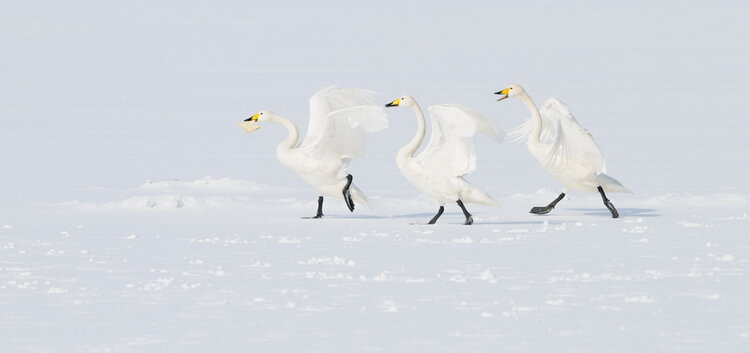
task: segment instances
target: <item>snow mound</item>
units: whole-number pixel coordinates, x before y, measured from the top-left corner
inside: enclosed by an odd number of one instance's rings
[[[253,205],[246,200],[240,198],[218,197],[202,197],[179,195],[154,195],[152,196],[136,196],[118,201],[111,201],[100,203],[92,203],[76,201],[69,202],[63,205],[77,210],[86,211],[121,211],[168,210],[177,210],[181,209],[190,210],[197,210],[231,208],[248,207]]]
[[[257,183],[252,181],[225,177],[221,178],[215,178],[209,176],[192,181],[182,181],[178,180],[164,181],[149,181],[137,188],[140,190],[155,192],[168,192],[172,193],[187,192],[218,193],[247,193],[256,192],[268,189],[268,186]]]
[[[218,178],[208,176],[196,180],[188,181],[173,180],[163,181],[149,181],[142,185],[124,191],[126,195],[122,195],[118,190],[119,200],[107,200],[95,202],[77,200],[63,203],[59,206],[82,211],[140,211],[163,210],[191,210],[230,209],[256,207],[257,203],[252,201],[257,200],[259,192],[271,190],[270,187],[249,180],[233,179],[228,177]],[[252,198],[247,194],[254,194]]]

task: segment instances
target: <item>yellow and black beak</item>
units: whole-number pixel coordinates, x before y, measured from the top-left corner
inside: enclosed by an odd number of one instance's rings
[[[394,107],[399,106],[399,105],[401,102],[401,98],[397,98],[391,102],[386,104],[385,107]]]
[[[258,118],[260,114],[258,113],[259,114],[255,114],[249,118],[237,124],[246,132],[244,133],[249,133],[257,130],[261,128],[260,127],[257,122]]]
[[[504,99],[508,98],[509,91],[510,89],[508,88],[506,88],[502,90],[494,93],[495,94],[501,95],[501,97],[496,101],[500,101]]]

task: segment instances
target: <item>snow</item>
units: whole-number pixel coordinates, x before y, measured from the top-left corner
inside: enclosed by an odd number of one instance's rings
[[[550,216],[540,217],[525,213],[533,200],[554,197],[554,193],[501,197],[504,208],[474,207],[477,224],[465,227],[459,207],[449,208],[436,226],[419,225],[432,217],[433,203],[413,197],[384,196],[377,201],[390,207],[349,214],[342,203],[330,202],[324,220],[314,221],[298,218],[315,210],[315,200],[294,196],[306,193],[303,185],[287,192],[269,187],[236,192],[235,203],[209,204],[226,189],[214,188],[202,195],[185,187],[201,207],[104,207],[112,203],[126,203],[137,196],[83,208],[54,204],[23,212],[11,226],[0,230],[0,273],[5,340],[14,351],[245,351],[347,351],[369,346],[372,351],[544,351],[552,348],[564,351],[712,351],[741,351],[750,332],[747,319],[747,219],[740,210],[749,208],[746,200],[738,198],[723,207],[693,202],[696,197],[669,195],[666,204],[643,208],[646,198],[620,197],[617,204],[623,217],[612,221],[596,195],[583,195],[564,201]],[[160,190],[173,191],[176,185],[195,185],[199,181],[173,182]],[[138,185],[127,192],[136,196],[145,190]],[[226,180],[231,185],[245,185],[248,180]]]
[[[376,2],[336,1],[323,4],[276,1],[178,3],[22,2],[0,4],[0,151],[0,339],[3,352],[692,352],[744,352],[750,341],[749,220],[750,204],[747,108],[749,4],[730,1],[600,2]],[[323,220],[300,219],[314,214],[317,195],[275,161],[274,152],[285,131],[272,125],[246,136],[235,124],[258,110],[271,109],[292,119],[304,130],[309,95],[329,84],[377,90],[383,104],[402,94],[411,94],[425,105],[461,103],[483,114],[505,131],[519,125],[529,114],[518,100],[495,101],[494,91],[521,82],[537,104],[552,95],[566,102],[603,151],[610,173],[636,194],[609,194],[622,218],[612,220],[597,194],[571,193],[547,217],[528,214],[530,207],[547,204],[559,194],[559,183],[544,173],[523,146],[477,140],[478,170],[467,178],[487,191],[503,208],[468,205],[476,224],[464,227],[461,209],[451,204],[435,226],[423,225],[436,213],[438,205],[412,188],[395,167],[395,152],[413,136],[415,125],[409,111],[390,110],[390,128],[370,136],[365,157],[352,163],[353,179],[373,204],[349,213],[342,201],[325,200]]]

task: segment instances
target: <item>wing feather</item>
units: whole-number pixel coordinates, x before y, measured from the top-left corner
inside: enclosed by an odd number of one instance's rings
[[[314,154],[323,155],[345,160],[362,156],[364,152],[365,138],[366,134],[382,130],[386,128],[388,124],[385,108],[375,102],[374,92],[368,90],[332,86],[321,89],[310,98],[310,117],[307,134],[299,147]]]
[[[548,162],[558,164],[573,160],[581,162],[591,166],[597,174],[606,172],[606,165],[601,152],[590,133],[577,122],[567,106],[555,98],[549,98],[541,106],[540,111],[545,125],[556,127],[551,129],[550,135],[555,137],[552,140],[552,147],[548,156]]]
[[[424,167],[435,172],[450,176],[462,176],[476,170],[476,157],[474,143],[474,137],[479,133],[486,135],[495,141],[501,141],[504,135],[491,124],[484,116],[461,105],[449,104],[428,107],[429,113],[431,118],[432,128],[431,136],[426,148],[416,157],[418,162]]]

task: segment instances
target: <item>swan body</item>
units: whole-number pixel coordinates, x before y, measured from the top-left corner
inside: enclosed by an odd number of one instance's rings
[[[495,94],[503,95],[499,100],[511,97],[517,97],[525,104],[532,114],[531,118],[508,134],[517,142],[525,139],[530,154],[551,174],[561,181],[563,188],[562,194],[547,207],[535,207],[531,213],[548,213],[564,197],[565,193],[571,190],[590,192],[599,192],[615,219],[620,216],[606,197],[605,192],[631,192],[617,180],[606,174],[606,164],[600,150],[590,133],[579,124],[564,104],[555,98],[548,98],[539,110],[524,89],[519,84],[515,84]]]
[[[266,110],[256,113],[243,123],[252,126],[245,131],[254,131],[259,129],[258,122],[272,122],[280,124],[288,130],[288,136],[277,147],[276,156],[280,163],[296,173],[318,193],[318,210],[315,218],[323,217],[322,210],[323,196],[344,200],[352,212],[356,203],[367,205],[366,197],[352,182],[352,177],[348,172],[348,167],[352,158],[360,157],[364,154],[365,135],[387,128],[387,117],[382,107],[374,103],[373,93],[365,90],[341,88],[333,86],[321,89],[309,99],[310,113],[308,129],[304,139],[300,144],[298,128],[291,121],[271,111]]]
[[[480,132],[500,142],[501,136],[482,115],[460,105],[448,104],[433,106],[429,108],[432,126],[432,131],[428,144],[417,156],[416,151],[422,143],[426,134],[426,123],[424,115],[420,107],[412,97],[404,96],[386,104],[390,107],[399,106],[409,106],[415,114],[417,121],[416,136],[398,151],[396,158],[398,168],[410,183],[423,193],[436,199],[440,206],[438,213],[429,223],[434,224],[443,212],[445,203],[457,202],[466,216],[466,225],[474,222],[462,202],[468,202],[491,206],[499,206],[490,196],[481,189],[467,182],[463,177],[476,169],[476,157],[474,147],[474,136]]]

